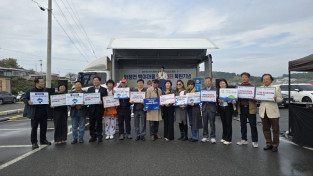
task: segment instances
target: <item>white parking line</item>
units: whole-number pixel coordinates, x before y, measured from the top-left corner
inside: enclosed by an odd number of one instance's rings
[[[21,148],[26,147],[30,147],[33,145],[1,145],[0,148]]]
[[[21,160],[39,151],[48,146],[49,145],[40,145],[40,147],[27,153],[20,156],[8,162],[3,164],[0,166],[0,170],[1,170]],[[71,132],[67,133],[67,135],[68,135],[72,134],[72,130]],[[84,125],[86,126],[90,124],[88,123],[86,124]],[[54,140],[52,140],[51,143],[54,143]]]
[[[31,128],[19,128],[17,129],[0,129],[0,131],[13,131],[26,130],[31,130]],[[47,130],[54,130],[54,128],[47,128]],[[38,130],[40,129],[39,127]]]
[[[297,144],[282,137],[280,137],[280,140],[288,143],[296,146],[300,147],[302,146],[297,145]],[[313,148],[305,147],[301,147],[312,151],[313,151]]]

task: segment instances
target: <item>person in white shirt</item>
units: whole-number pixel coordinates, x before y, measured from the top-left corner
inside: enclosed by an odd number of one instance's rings
[[[160,72],[158,74],[158,79],[163,80],[161,79],[166,80],[168,79],[167,73],[165,71],[164,73],[164,68],[162,65]]]

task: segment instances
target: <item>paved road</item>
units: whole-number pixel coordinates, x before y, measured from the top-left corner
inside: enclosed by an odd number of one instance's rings
[[[28,153],[28,156],[0,170],[0,175],[106,175],[110,174],[119,175],[276,175],[313,175],[313,151],[296,146],[287,142],[282,138],[278,153],[273,153],[262,149],[265,143],[260,124],[258,126],[260,148],[254,149],[250,143],[246,146],[239,146],[234,143],[240,139],[240,125],[238,121],[233,121],[233,142],[229,147],[219,143],[215,144],[197,142],[197,143],[178,141],[165,142],[164,140],[160,140],[153,142],[148,140],[144,142],[142,141],[127,140],[121,141],[117,139],[103,142],[104,143],[88,143],[72,145],[69,143],[72,139],[71,135],[68,136],[68,144],[60,146],[52,145],[32,153],[29,140],[30,128],[30,120],[23,118],[19,120],[0,123],[0,146],[11,145],[27,145],[23,147],[0,147],[0,166],[15,158],[19,157],[24,154]],[[287,109],[281,110],[282,117],[280,121],[282,131],[287,129]],[[218,117],[216,122],[217,132],[217,138],[219,141],[221,134],[221,123]],[[47,135],[49,140],[53,139],[53,130],[49,130]],[[175,137],[179,136],[178,125],[175,123]],[[163,123],[160,123],[160,134],[163,135]],[[88,131],[86,131],[85,140],[89,139]],[[53,127],[50,120],[50,127]],[[248,134],[250,140],[250,131]]]
[[[18,109],[24,108],[24,103],[22,102],[18,102],[14,104],[4,104],[0,105],[0,112],[3,111],[13,110]]]

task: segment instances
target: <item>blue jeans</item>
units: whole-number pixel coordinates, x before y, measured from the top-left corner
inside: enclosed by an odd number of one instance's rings
[[[193,122],[192,109],[188,109],[189,124],[191,128],[191,138],[197,140],[199,139],[199,130],[193,130],[193,126],[192,128]]]
[[[72,125],[73,135],[73,139],[76,140],[78,139],[78,125],[79,127],[79,140],[83,140],[85,127],[85,120],[86,118],[84,114],[85,114],[84,112],[86,111],[82,110],[77,110],[77,113],[72,118]]]
[[[203,136],[204,138],[208,138],[209,137],[208,128],[208,121],[210,121],[210,129],[211,127],[210,136],[211,138],[215,138],[216,137],[215,132],[215,119],[216,113],[214,112],[209,111],[205,111],[201,113],[203,113]]]
[[[142,110],[137,110],[135,111],[134,112],[134,121],[135,131],[137,136],[145,136],[146,134],[146,112]],[[140,131],[140,127],[141,125],[141,129]]]

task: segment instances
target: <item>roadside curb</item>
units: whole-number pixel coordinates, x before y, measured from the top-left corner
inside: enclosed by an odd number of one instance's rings
[[[12,114],[16,114],[23,113],[24,112],[24,108],[20,108],[22,109],[18,109],[5,111],[0,112],[0,116],[3,116]]]
[[[17,115],[19,116],[10,117],[9,120],[16,120],[23,117],[23,115]]]

